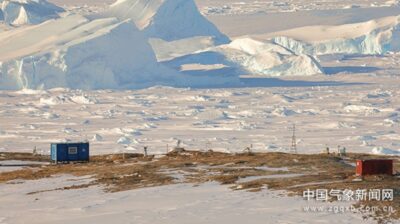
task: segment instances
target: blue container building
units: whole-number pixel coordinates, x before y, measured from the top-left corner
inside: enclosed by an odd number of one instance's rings
[[[89,143],[87,142],[83,142],[79,143],[52,143],[51,146],[51,161],[56,163],[83,162],[88,162],[89,160]]]

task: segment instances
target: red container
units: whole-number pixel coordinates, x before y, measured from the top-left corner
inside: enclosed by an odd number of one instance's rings
[[[356,173],[358,176],[373,175],[393,175],[393,160],[379,159],[381,160],[357,160],[356,165]]]

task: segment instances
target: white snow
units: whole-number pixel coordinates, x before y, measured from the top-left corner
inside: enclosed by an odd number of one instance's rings
[[[76,95],[72,97],[71,96],[71,101],[78,104],[94,104],[98,103],[97,99],[96,98],[83,95]]]
[[[369,15],[364,8],[398,4],[397,2],[345,1],[318,3],[302,0],[266,2],[244,0],[239,2],[222,0],[198,1],[203,11],[215,21],[235,18],[244,19],[220,30],[257,30],[248,37],[233,38],[232,43],[211,23],[198,13],[193,1],[174,0],[119,0],[105,13],[92,15],[90,7],[77,7],[59,18],[42,14],[40,22],[34,19],[31,8],[24,6],[16,11],[11,26],[0,26],[0,89],[16,89],[20,91],[0,90],[0,135],[1,151],[31,152],[34,145],[44,154],[49,154],[49,142],[91,140],[92,154],[101,154],[143,149],[147,145],[150,154],[162,154],[182,139],[185,148],[192,150],[211,149],[230,153],[242,152],[245,147],[252,146],[252,150],[263,152],[276,151],[287,152],[290,147],[292,125],[296,123],[299,153],[316,153],[328,147],[345,146],[349,152],[357,152],[398,155],[399,141],[399,54],[389,52],[398,50],[398,16],[376,19],[378,14],[394,14],[396,7],[378,8]],[[306,205],[339,205],[335,203],[323,204],[306,201],[296,197],[292,198],[264,189],[260,192],[233,191],[214,182],[196,186],[181,184],[106,194],[101,186],[65,191],[55,190],[67,186],[90,183],[91,177],[60,176],[34,181],[14,181],[0,186],[0,223],[111,223],[267,223],[366,223],[359,214],[308,213],[301,209]],[[342,57],[313,57],[337,52],[347,54],[383,54],[382,56]],[[259,178],[283,178],[293,174],[255,177],[240,180],[249,181]],[[273,25],[260,28],[264,23],[260,18],[284,18],[264,22]],[[284,31],[298,24],[317,25]],[[335,11],[306,12],[317,8]],[[265,39],[283,35],[281,42],[276,38],[271,41]],[[173,88],[160,85],[201,88]],[[340,15],[350,11],[357,16]],[[263,34],[265,30],[275,33],[270,36]],[[74,5],[75,0],[61,3]],[[262,170],[274,169],[269,167],[257,167]],[[332,76],[318,75],[325,71]],[[253,75],[239,79],[238,75]],[[171,175],[178,175],[172,171],[165,171]],[[295,19],[305,14],[306,19]],[[85,10],[87,16],[78,15]],[[121,88],[133,90],[108,90]],[[44,192],[27,195],[36,191]]]
[[[343,76],[329,77],[319,75],[310,77],[310,81],[294,81],[290,79],[277,81],[257,77],[255,87],[251,82],[241,88],[204,89],[174,88],[161,86],[138,90],[103,90],[87,91],[63,89],[52,89],[34,94],[23,94],[19,91],[0,91],[0,118],[1,128],[0,141],[4,151],[14,151],[31,152],[34,145],[48,153],[49,143],[67,139],[74,141],[90,139],[93,146],[93,154],[111,153],[115,150],[124,150],[128,145],[139,149],[147,145],[151,154],[164,153],[168,143],[170,147],[176,144],[177,139],[184,141],[188,149],[203,150],[209,143],[211,148],[232,152],[239,152],[252,144],[255,151],[287,151],[290,146],[290,128],[294,122],[299,129],[298,137],[301,141],[298,146],[299,152],[306,153],[321,152],[328,144],[332,149],[339,145],[344,146],[351,152],[370,153],[374,147],[399,148],[398,142],[400,138],[397,133],[399,122],[398,110],[399,94],[397,82],[393,82],[393,77],[370,77],[363,75],[352,75],[350,81],[355,83],[368,81],[374,84],[320,86],[327,80],[343,81]],[[383,85],[390,94],[381,98],[367,98],[368,94],[381,92]],[[87,99],[92,99],[96,103],[82,104],[70,100],[83,96]],[[246,79],[241,80],[246,83]]]
[[[132,140],[127,137],[124,136],[124,137],[119,138],[117,142],[119,144],[124,145],[128,145],[132,143]]]
[[[363,220],[360,214],[355,213],[327,212],[307,212],[303,210],[313,206],[321,206],[326,207],[330,206],[347,207],[350,203],[331,203],[308,201],[298,197],[287,197],[284,192],[273,192],[264,189],[260,192],[232,191],[226,186],[222,186],[217,183],[211,182],[194,187],[190,184],[177,184],[159,187],[153,187],[114,193],[105,193],[101,187],[93,187],[60,191],[54,189],[88,183],[93,179],[89,177],[59,176],[40,180],[18,182],[13,184],[2,184],[0,194],[2,201],[0,205],[0,220],[9,223],[70,223],[74,222],[85,223],[127,223],[131,222],[147,224],[162,223],[172,224],[189,223],[228,223],[233,224],[252,223],[256,224],[269,222],[280,223],[319,223],[335,221],[337,223],[374,223],[370,220]],[[27,193],[43,191],[35,194]],[[24,216],[19,212],[24,210]]]
[[[202,13],[208,16],[224,16],[226,17],[238,15],[245,16],[252,16],[257,13],[262,14],[273,14],[293,12],[298,12],[338,10],[342,9],[375,8],[380,7],[382,8],[399,5],[398,0],[384,0],[380,1],[372,0],[356,0],[352,1],[348,0],[336,0],[332,1],[320,0],[315,0],[311,1],[307,0],[291,0],[269,1],[239,0],[241,1],[217,0],[197,0],[198,3],[201,9]]]
[[[291,178],[304,176],[304,174],[295,174],[292,173],[288,174],[277,174],[271,175],[255,176],[251,176],[243,178],[238,178],[240,179],[236,182],[238,183],[242,183],[254,181],[264,179],[276,179]]]
[[[94,135],[91,140],[95,142],[98,142],[103,140],[103,137],[102,136],[98,134],[94,134]]]
[[[155,38],[150,38],[150,43],[155,51],[158,61],[167,61],[179,57],[191,54],[196,52],[200,52],[215,46],[215,44],[212,37],[197,36],[199,37],[188,38],[172,41],[165,41],[161,39]]]
[[[381,112],[377,109],[369,106],[359,105],[347,105],[349,106],[345,106],[344,109],[346,112],[353,113],[364,113],[366,114],[377,113]]]
[[[382,155],[400,155],[400,150],[395,150],[387,148],[381,147],[374,147],[371,152],[373,153],[371,154]]]
[[[292,132],[291,127],[296,124],[299,153],[319,153],[327,147],[334,149],[339,145],[346,147],[349,152],[399,155],[400,93],[399,88],[400,60],[398,30],[399,12],[398,1],[350,0],[328,1],[286,0],[278,1],[258,1],[198,0],[197,3],[207,19],[201,15],[192,0],[119,0],[109,8],[97,0],[55,0],[69,11],[59,17],[58,10],[45,11],[46,5],[36,11],[29,8],[42,0],[0,0],[19,3],[8,4],[6,11],[0,10],[0,20],[10,20],[8,25],[0,24],[0,152],[31,152],[34,146],[43,154],[49,154],[49,142],[90,140],[93,155],[137,150],[141,152],[146,145],[150,154],[163,154],[181,140],[185,148],[191,150],[212,150],[230,153],[241,152],[248,146],[255,152],[289,152]],[[284,192],[274,192],[264,189],[260,192],[231,191],[229,187],[210,182],[194,187],[187,183],[107,194],[101,186],[65,191],[55,189],[92,182],[92,177],[59,176],[35,181],[18,180],[0,185],[0,223],[196,223],[366,223],[359,214],[347,213],[342,215],[330,213],[306,212],[301,209],[310,205],[336,206],[340,204],[308,202],[300,198],[284,196]],[[279,178],[292,176],[284,175],[253,177],[241,181],[255,180],[259,178]],[[178,177],[182,175],[166,169],[167,174]],[[0,166],[0,170],[23,167]],[[258,167],[261,171],[275,169],[268,167]],[[219,29],[230,35],[232,43]],[[345,55],[326,55],[338,52]],[[217,27],[206,19],[216,22]],[[36,191],[44,192],[26,195]],[[346,54],[365,54],[360,56]],[[325,71],[329,76],[321,75]]]

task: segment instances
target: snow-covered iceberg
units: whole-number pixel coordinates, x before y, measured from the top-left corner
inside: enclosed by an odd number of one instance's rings
[[[36,25],[23,26],[0,33],[0,89],[45,89],[59,87],[79,89],[98,89],[143,88],[158,85],[166,85],[178,87],[221,87],[239,84],[239,75],[252,74],[267,76],[301,76],[322,73],[321,68],[313,58],[304,54],[297,54],[274,43],[257,41],[247,38],[238,39],[232,42],[199,13],[193,0],[118,0],[106,13],[88,16],[70,15],[56,19],[52,19]],[[21,0],[20,4],[37,0]],[[38,0],[38,4],[43,0]]]
[[[158,63],[151,47],[142,33],[129,21],[121,22],[114,18],[100,19],[91,21],[81,16],[76,15],[50,21],[34,26],[22,28],[0,33],[0,89],[44,88],[63,87],[86,89],[113,88],[138,88],[160,84],[173,83],[179,85],[178,74],[171,70],[166,68]]]
[[[269,76],[306,76],[318,74],[322,74],[323,72],[322,68],[316,60],[309,55],[301,54],[296,54],[278,45],[267,42],[262,42],[247,38],[241,38],[243,39],[238,39],[229,44],[217,47],[216,50],[224,54],[228,60],[238,64],[244,69],[254,74]]]
[[[71,15],[61,18],[49,20],[37,25],[25,26],[5,31],[0,33],[0,89],[18,89],[29,88],[33,89],[63,87],[80,89],[127,88],[142,88],[158,85],[167,85],[181,87],[207,87],[238,83],[240,78],[235,75],[219,75],[209,74],[190,76],[186,76],[158,62],[153,49],[149,43],[149,37],[177,38],[208,39],[211,47],[217,42],[230,41],[199,13],[193,1],[152,0],[146,1],[126,0],[116,2],[106,14],[89,16]],[[121,11],[125,6],[129,6],[128,15]],[[148,25],[144,26],[141,22],[148,18]],[[18,2],[24,6],[25,1]],[[138,7],[144,4],[144,8]],[[136,25],[140,24],[140,30]],[[200,37],[196,35],[207,35]],[[115,18],[111,11],[115,13]],[[162,39],[152,39],[156,41]]]
[[[303,54],[296,54],[274,43],[257,41],[250,38],[241,38],[235,40],[228,44],[210,47],[196,52],[189,53],[183,56],[175,57],[175,51],[172,50],[168,51],[167,44],[152,44],[158,58],[169,59],[166,64],[175,68],[181,68],[191,66],[210,68],[217,68],[219,73],[226,73],[240,75],[249,75],[249,74],[267,77],[292,76],[308,76],[318,74],[323,74],[323,69],[313,57]],[[188,51],[191,49],[185,49]]]
[[[317,26],[303,27],[271,34],[269,34],[273,42],[278,44],[298,54],[318,55],[333,54],[383,54],[391,51],[396,52],[400,51],[400,16],[392,16],[360,23],[335,26]]]
[[[202,16],[193,0],[119,0],[113,4],[108,11],[104,13],[104,16],[113,16],[118,18],[121,20],[132,19],[138,28],[144,32],[149,38],[158,38],[167,41],[171,41],[200,36],[212,36],[216,44],[223,44],[229,42],[229,38],[220,32],[215,25]]]
[[[3,21],[7,24],[17,26],[29,24],[38,24],[50,19],[58,18],[60,13],[65,11],[61,8],[44,0],[0,0],[0,21]]]
[[[0,21],[4,21],[4,14],[2,10],[0,8]],[[1,5],[1,0],[0,3]]]

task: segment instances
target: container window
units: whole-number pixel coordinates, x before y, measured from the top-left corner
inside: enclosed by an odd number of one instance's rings
[[[68,154],[77,154],[78,152],[78,151],[77,147],[69,147],[68,150]]]

